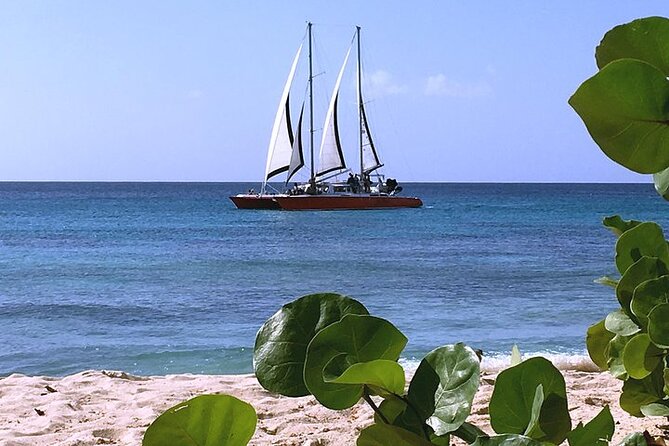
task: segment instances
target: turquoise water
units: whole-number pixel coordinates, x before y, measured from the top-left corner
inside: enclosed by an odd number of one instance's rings
[[[254,336],[263,321],[289,300],[316,291],[337,291],[359,299],[375,314],[393,321],[410,339],[404,358],[412,360],[443,344],[464,341],[491,356],[507,354],[514,342],[526,353],[583,354],[585,329],[617,306],[611,289],[592,283],[596,277],[614,274],[613,255],[614,236],[601,226],[602,217],[617,213],[626,218],[653,219],[668,227],[667,206],[655,193],[651,185],[535,184],[404,184],[405,193],[420,196],[426,204],[422,209],[320,212],[237,211],[227,197],[256,185],[241,183],[0,183],[0,376],[14,373],[61,375],[88,369],[118,369],[140,374],[251,372]]]

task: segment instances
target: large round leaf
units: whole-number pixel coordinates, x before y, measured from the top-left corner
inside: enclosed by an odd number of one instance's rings
[[[631,302],[631,309],[641,326],[645,328],[648,324],[648,315],[657,305],[669,302],[669,274],[655,279],[647,280],[636,287],[633,293],[633,298]]]
[[[317,333],[308,346],[304,371],[304,376],[306,387],[320,403],[329,408],[337,410],[348,408],[356,404],[363,394],[364,384],[338,384],[331,381],[342,375],[353,364],[381,359],[396,361],[407,342],[407,338],[388,321],[373,316],[348,314],[338,322],[332,324]]]
[[[651,343],[649,336],[645,333],[640,333],[631,338],[623,350],[623,362],[625,369],[630,377],[636,379],[642,379],[651,374],[659,364],[663,355],[663,351]]]
[[[492,437],[479,437],[471,446],[547,446],[547,444],[525,436],[512,434],[508,434],[504,435],[500,435]]]
[[[617,26],[606,33],[595,54],[598,67],[601,68],[613,61],[626,58],[642,60],[662,70],[666,76],[669,76],[669,19],[662,17],[648,17],[635,20],[630,23]]]
[[[542,386],[544,402],[539,415],[538,426],[543,435],[538,440],[560,444],[571,429],[571,420],[568,411],[564,378],[558,370],[547,360],[540,357],[536,357],[527,360],[516,366],[506,369],[498,375],[490,402],[489,408],[491,424],[496,433],[508,433],[521,434],[525,433],[532,420],[532,413],[538,386]]]
[[[236,398],[228,395],[201,395],[190,400],[179,404],[169,409],[161,415],[150,425],[145,434],[142,442],[142,446],[217,446],[221,445],[232,446],[246,446],[254,433],[257,421],[256,413],[251,405]]]
[[[624,336],[629,336],[640,331],[640,327],[622,310],[616,310],[608,314],[605,320],[605,328],[612,333]]]
[[[422,360],[413,377],[407,395],[409,400],[418,411],[420,416],[434,431],[436,435],[443,435],[454,431],[459,428],[470,414],[472,402],[479,385],[480,371],[480,364],[476,353],[470,348],[461,343],[453,345],[440,347],[432,351]]]
[[[665,303],[656,306],[648,315],[648,333],[651,341],[657,346],[661,348],[669,348],[669,303]]]
[[[615,377],[623,380],[627,379],[627,372],[624,366],[623,355],[624,349],[631,338],[631,336],[616,335],[609,343],[605,352],[605,354],[608,358],[608,368],[610,373]]]
[[[630,378],[624,382],[619,402],[622,409],[634,416],[642,417],[641,407],[661,401],[664,395],[663,388],[663,372],[662,368],[657,368],[652,374],[641,380]]]
[[[569,446],[608,446],[615,430],[615,423],[608,406],[605,406],[598,415],[585,425],[581,423],[568,434],[568,440]]]
[[[639,432],[634,433],[630,434],[624,438],[622,443],[618,446],[649,446],[643,433]]]
[[[636,287],[647,280],[655,279],[667,273],[667,269],[663,262],[655,257],[643,256],[630,266],[623,274],[616,287],[616,295],[621,306],[628,315],[635,317],[631,310],[631,303]]]
[[[620,273],[624,275],[628,268],[645,256],[657,258],[666,265],[669,265],[669,248],[659,225],[653,222],[644,222],[622,234],[619,238],[616,244],[616,254],[615,259],[616,265]]]
[[[656,173],[669,167],[669,82],[663,72],[654,66],[642,61],[630,59],[622,59],[610,63],[580,86],[571,98],[569,102],[584,122],[592,138],[607,156],[616,162],[638,173]]]
[[[603,370],[608,370],[608,356],[606,353],[609,342],[616,336],[605,328],[605,321],[603,320],[588,328],[586,338],[586,346],[589,354],[594,363]]]
[[[641,223],[640,221],[632,220],[623,220],[618,214],[613,216],[605,217],[603,220],[603,225],[614,233],[618,237],[628,230],[631,229]]]
[[[658,194],[664,198],[665,200],[669,200],[669,168],[668,168],[660,172],[653,174],[653,180],[655,188]]]
[[[256,377],[262,386],[269,391],[292,397],[304,396],[309,394],[304,382],[303,371],[307,347],[312,338],[321,330],[331,324],[338,321],[346,314],[368,314],[366,308],[359,302],[343,295],[331,293],[307,295],[285,305],[276,313],[266,321],[257,334],[254,351],[254,365]]]
[[[405,376],[404,369],[395,361],[381,359],[373,361],[357,363],[352,365],[339,376],[327,382],[342,384],[356,384],[368,386],[375,394],[387,397],[393,394],[400,395],[404,394],[405,380]]]
[[[384,424],[375,424],[364,429],[358,438],[356,444],[358,446],[434,446],[431,442],[411,432],[395,426]]]
[[[658,403],[652,403],[641,407],[640,409],[644,416],[656,416],[669,417],[669,408],[666,404]]]

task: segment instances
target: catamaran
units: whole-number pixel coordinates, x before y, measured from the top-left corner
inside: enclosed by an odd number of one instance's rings
[[[296,131],[292,132],[290,117],[290,91],[302,46],[298,50],[286,83],[275,119],[266,162],[265,176],[259,193],[238,194],[230,198],[239,209],[324,210],[346,209],[351,210],[366,209],[421,207],[423,202],[418,198],[401,196],[402,187],[392,178],[385,179],[377,170],[383,167],[373,142],[365,112],[362,88],[362,73],[360,45],[360,27],[356,27],[355,40],[357,44],[357,101],[359,128],[359,173],[354,174],[347,168],[340,141],[338,123],[338,104],[340,86],[353,44],[349,48],[337,78],[326,115],[319,153],[319,167],[315,169],[314,137],[312,45],[311,22],[308,27],[309,64],[310,166],[310,177],[308,182],[296,183],[294,187],[284,193],[271,193],[267,191],[267,180],[286,171],[286,184],[304,164],[301,136],[301,129],[304,105],[301,110]],[[331,181],[331,178],[350,172],[347,181]]]

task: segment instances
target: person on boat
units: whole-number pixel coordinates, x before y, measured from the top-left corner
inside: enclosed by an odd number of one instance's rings
[[[311,178],[313,179],[310,179],[309,185],[306,190],[306,193],[310,195],[315,195],[319,193],[319,191],[315,181],[315,179]]]
[[[368,193],[371,192],[371,179],[369,173],[363,173],[362,176],[363,186],[364,192]]]
[[[360,188],[360,180],[357,174],[349,173],[349,176],[347,180],[347,183],[353,193],[358,193],[358,192]]]
[[[356,173],[354,176],[353,189],[353,193],[359,193],[361,188],[361,185],[360,178]]]
[[[354,187],[355,179],[353,175],[353,173],[349,172],[349,176],[347,180],[347,183],[351,190],[354,190]]]

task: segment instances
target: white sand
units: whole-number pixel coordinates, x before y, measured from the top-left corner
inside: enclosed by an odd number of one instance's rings
[[[30,377],[16,374],[0,379],[0,446],[81,445],[140,445],[144,431],[157,416],[171,406],[200,394],[211,393],[228,393],[251,403],[256,409],[259,419],[256,433],[250,444],[296,446],[353,445],[360,430],[372,422],[372,412],[366,405],[361,404],[349,410],[336,412],[323,408],[312,397],[290,398],[273,396],[260,387],[252,375],[229,376],[179,375],[144,378],[115,373],[88,371],[62,378]],[[605,404],[609,404],[617,424],[614,444],[630,432],[647,429],[654,435],[660,435],[661,431],[655,424],[664,423],[664,419],[642,419],[631,417],[620,409],[617,403],[621,382],[603,373],[566,371],[570,412],[574,423],[594,417]],[[488,431],[487,403],[492,391],[491,381],[493,374],[485,374],[469,420]]]

